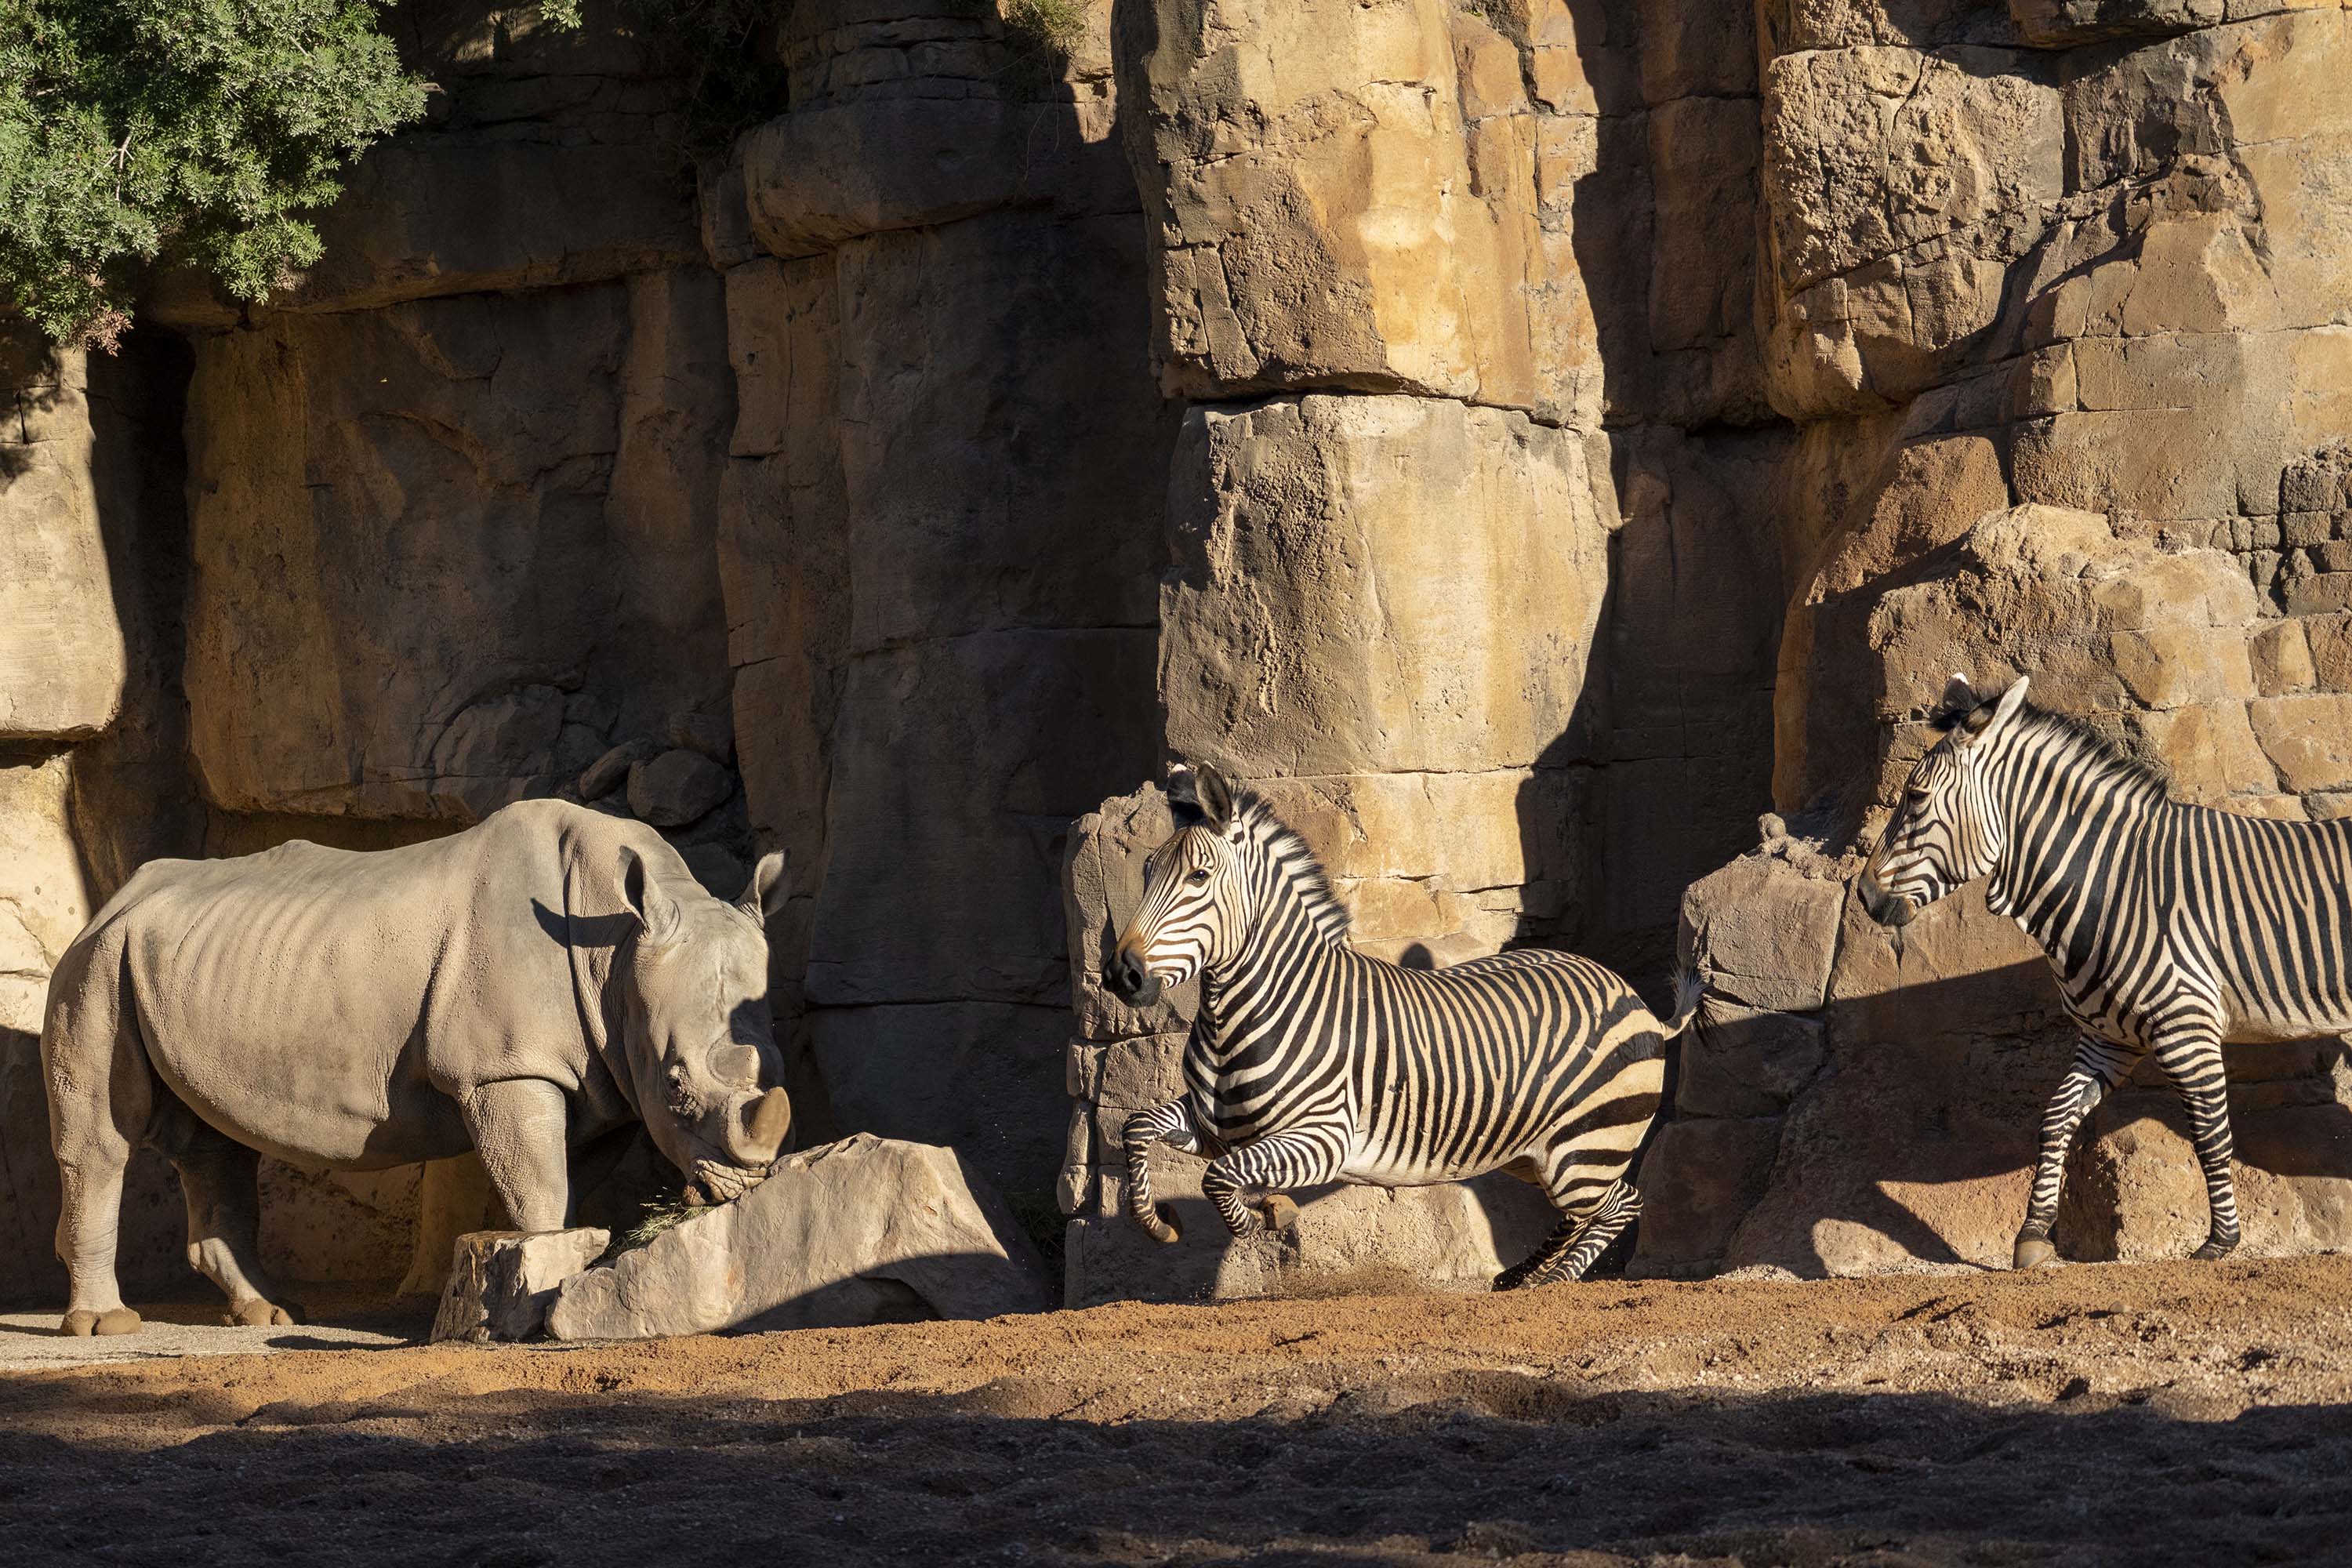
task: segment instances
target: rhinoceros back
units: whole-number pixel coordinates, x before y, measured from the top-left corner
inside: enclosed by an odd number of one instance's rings
[[[561,806],[513,807],[457,836],[392,850],[355,854],[297,841],[257,856],[214,861],[159,861],[141,869],[92,926],[121,942],[123,977],[149,1058],[164,1084],[199,1115],[239,1141],[299,1163],[380,1166],[459,1152],[467,1142],[450,1094],[472,1083],[518,1076],[577,1078],[587,1066],[566,940]]]

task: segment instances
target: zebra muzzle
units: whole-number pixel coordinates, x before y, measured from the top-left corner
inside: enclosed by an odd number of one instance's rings
[[[1899,929],[1909,923],[1916,912],[1909,901],[1888,893],[1869,875],[1865,874],[1859,883],[1858,895],[1866,913],[1880,925]]]
[[[1159,1000],[1162,987],[1160,980],[1150,972],[1139,959],[1130,953],[1117,953],[1106,963],[1101,979],[1105,987],[1122,1001],[1138,1007],[1149,1007]]]

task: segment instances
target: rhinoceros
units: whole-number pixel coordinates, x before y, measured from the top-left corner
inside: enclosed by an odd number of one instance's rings
[[[119,1297],[113,1263],[124,1169],[135,1144],[157,1145],[176,1167],[187,1203],[189,1262],[227,1294],[231,1324],[295,1321],[257,1260],[257,1151],[309,1169],[379,1169],[478,1151],[515,1226],[556,1230],[570,1223],[569,1152],[637,1120],[698,1195],[716,1201],[743,1191],[779,1155],[792,1119],[767,1007],[768,954],[762,921],[784,893],[782,858],[766,856],[733,904],[703,891],[678,855],[646,826],[557,801],[531,801],[504,807],[467,831],[411,847],[359,854],[297,841],[256,856],[206,861],[157,860],[142,868],[67,950],[52,978],[41,1047],[63,1198],[57,1244],[72,1279],[66,1332],[129,1333],[141,1320]]]

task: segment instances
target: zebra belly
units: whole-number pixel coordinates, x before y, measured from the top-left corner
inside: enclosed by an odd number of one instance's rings
[[[1471,1179],[1512,1163],[1518,1157],[1516,1153],[1495,1161],[1465,1164],[1457,1163],[1439,1164],[1359,1151],[1341,1167],[1340,1179],[1348,1183],[1385,1187],[1400,1187],[1445,1184]]]

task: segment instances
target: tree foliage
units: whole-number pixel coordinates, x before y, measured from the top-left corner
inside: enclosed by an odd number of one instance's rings
[[[21,310],[55,338],[110,344],[124,323],[141,270],[159,258],[188,261],[211,272],[233,296],[257,301],[320,256],[320,237],[306,217],[340,194],[339,172],[373,142],[423,112],[423,86],[405,72],[377,19],[386,0],[0,0],[0,279]]]

